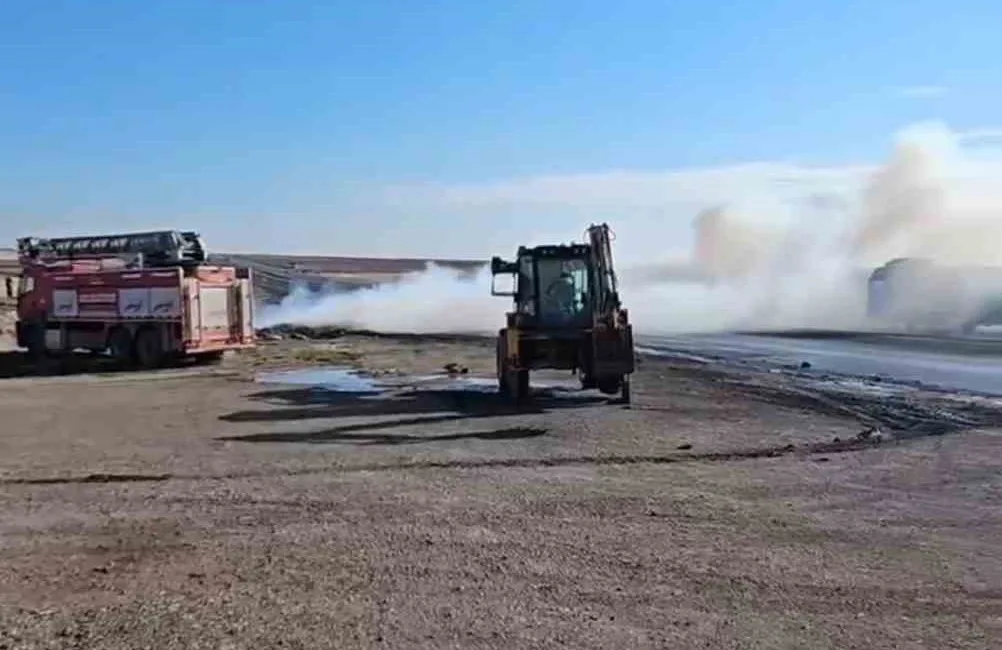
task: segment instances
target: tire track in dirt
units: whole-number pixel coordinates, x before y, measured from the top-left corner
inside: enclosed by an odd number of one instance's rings
[[[269,472],[250,472],[211,474],[90,474],[78,476],[5,478],[0,479],[0,485],[39,486],[81,484],[106,484],[147,482],[257,479],[337,473],[343,474],[358,473],[435,470],[532,469],[563,468],[573,466],[625,466],[647,464],[655,465],[732,462],[795,456],[806,458],[821,455],[863,451],[885,443],[877,431],[867,429],[851,439],[801,445],[790,444],[723,451],[653,455],[611,455],[605,456],[585,455],[545,458],[513,458],[470,460],[431,460],[397,463],[379,463]]]

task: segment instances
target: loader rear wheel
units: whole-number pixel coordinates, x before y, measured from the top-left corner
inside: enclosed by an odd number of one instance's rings
[[[621,397],[622,403],[627,405],[631,404],[632,395],[631,390],[631,378],[629,375],[625,375],[622,379],[621,386]]]

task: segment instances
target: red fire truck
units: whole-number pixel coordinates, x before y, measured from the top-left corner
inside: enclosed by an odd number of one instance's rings
[[[195,232],[162,231],[127,234],[43,239],[31,237],[18,239],[18,254],[22,271],[16,289],[7,288],[17,296],[17,342],[33,356],[84,349],[96,352],[109,352],[117,361],[151,368],[173,359],[196,357],[201,360],[219,359],[225,351],[254,347],[255,338],[250,269],[210,265],[200,236]]]

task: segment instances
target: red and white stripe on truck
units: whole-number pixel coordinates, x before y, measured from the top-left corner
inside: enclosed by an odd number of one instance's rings
[[[38,307],[43,307],[47,315],[45,347],[53,350],[78,348],[105,349],[111,329],[125,327],[134,336],[140,327],[155,328],[161,333],[164,353],[198,354],[253,347],[254,339],[252,285],[249,271],[228,267],[200,266],[193,268],[158,268],[135,270],[84,271],[63,270],[37,274],[35,290],[40,293]]]

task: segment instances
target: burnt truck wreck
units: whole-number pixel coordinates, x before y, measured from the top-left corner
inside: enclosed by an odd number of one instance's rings
[[[948,265],[921,258],[897,258],[874,270],[868,278],[866,306],[868,318],[874,325],[883,329],[913,333],[944,334],[972,334],[977,327],[1002,324],[1002,267]]]

